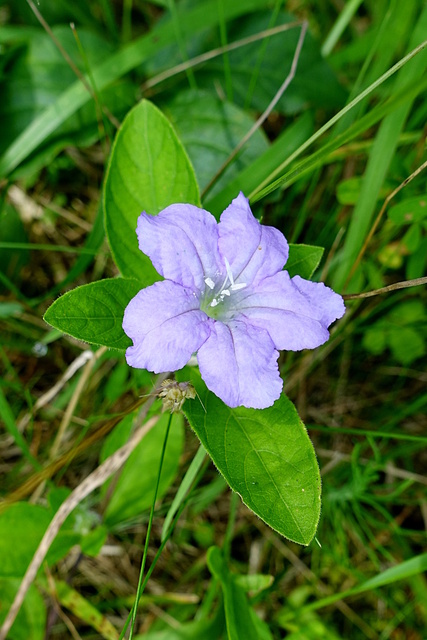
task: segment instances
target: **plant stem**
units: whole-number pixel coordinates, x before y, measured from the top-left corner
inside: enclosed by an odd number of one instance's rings
[[[166,447],[173,414],[171,413],[167,424],[159,465],[159,470],[157,476],[156,484],[150,513],[145,543],[138,584],[135,600],[132,611],[131,625],[129,637],[129,640],[132,640],[133,636],[134,627],[136,620],[138,605],[140,599],[143,591],[143,579],[151,531],[160,480],[163,464]]]

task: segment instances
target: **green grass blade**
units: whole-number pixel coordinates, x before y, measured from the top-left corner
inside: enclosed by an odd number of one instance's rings
[[[308,148],[342,118],[349,111],[363,100],[384,82],[405,65],[418,54],[426,48],[427,44],[427,39],[398,62],[341,110],[314,134],[292,154],[277,168],[276,173],[282,171],[288,166]],[[272,182],[268,178],[256,188],[258,189],[251,195],[251,201],[256,202],[281,186],[287,179],[286,175],[283,175]]]
[[[407,579],[427,571],[427,552],[401,563],[384,571],[376,576],[353,588],[342,592],[335,593],[327,597],[318,600],[300,609],[298,615],[311,611],[317,610],[334,603],[345,598],[388,585],[398,581]]]
[[[324,57],[327,57],[331,52],[334,47],[356,12],[363,0],[350,0],[344,7],[333,27],[326,39],[322,47],[321,52]]]
[[[161,538],[162,542],[166,539],[172,522],[177,512],[184,500],[205,459],[206,457],[206,452],[202,444],[200,446],[187,471],[182,481],[166,516],[163,525]]]
[[[380,127],[368,161],[358,202],[353,212],[342,252],[338,257],[338,262],[333,281],[333,286],[338,290],[342,290],[348,274],[362,246],[369,229],[375,209],[378,196],[396,149],[400,135],[409,113],[412,104],[410,100],[385,118]],[[413,60],[402,69],[396,79],[395,90],[399,91],[405,88],[409,83],[421,80],[427,64],[427,51],[423,51],[420,56]],[[411,42],[411,47],[420,42],[427,32],[427,6],[420,18]]]
[[[8,432],[14,439],[16,444],[21,450],[23,454],[35,469],[40,470],[41,466],[31,453],[27,444],[16,425],[14,416],[11,408],[5,396],[4,396],[2,388],[0,386],[0,416]]]

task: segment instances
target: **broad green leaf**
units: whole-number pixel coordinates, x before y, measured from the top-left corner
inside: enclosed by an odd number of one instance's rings
[[[106,232],[114,259],[123,276],[139,278],[147,286],[160,278],[148,258],[139,250],[136,232],[137,219],[142,211],[152,214],[156,214],[168,205],[181,202],[200,205],[198,187],[192,166],[182,145],[169,122],[161,112],[150,102],[144,100],[128,113],[116,137],[110,158],[104,190],[105,226]]]
[[[130,519],[139,517],[142,513],[150,508],[152,501],[159,468],[159,464],[166,428],[169,418],[168,414],[163,414],[156,425],[151,429],[132,453],[122,469],[105,513],[105,525],[110,528]],[[181,414],[174,414],[167,443],[158,493],[158,498],[162,497],[173,481],[176,475],[183,446],[183,420]],[[102,453],[103,460],[128,440],[136,414],[132,414],[121,421],[106,441]]]
[[[420,221],[427,217],[427,195],[404,199],[403,201],[391,207],[388,212],[388,218],[398,225],[405,225]]]
[[[57,24],[67,24],[73,21],[77,24],[88,25],[95,29],[100,27],[95,18],[92,11],[88,11],[88,5],[87,0],[73,0],[72,6],[67,0],[55,0],[55,2],[48,2],[43,5],[43,17],[49,26]],[[36,16],[28,3],[14,2],[7,6],[12,18],[11,22],[18,24],[20,29],[22,29],[21,23],[25,25],[35,25],[40,28],[40,24]]]
[[[258,188],[260,184],[275,178],[277,168],[302,144],[309,138],[313,129],[313,119],[310,112],[306,112],[288,126],[272,143],[262,155],[245,168],[235,177],[230,179],[218,194],[214,195],[209,191],[203,205],[211,212],[218,217],[240,190],[248,196]]]
[[[228,639],[233,640],[273,640],[266,624],[261,621],[249,604],[244,590],[237,582],[234,575],[230,573],[218,547],[211,547],[208,552],[207,556],[207,560],[210,571],[219,581],[222,588],[224,600],[224,606]]]
[[[43,640],[45,637],[46,615],[46,610],[43,599],[36,586],[31,585],[27,593],[22,606],[18,614],[10,632],[7,637],[11,640]],[[4,620],[12,604],[21,582],[21,579],[4,578],[0,576],[0,627]],[[27,530],[30,528],[27,521]]]
[[[283,36],[269,37],[258,69],[260,48],[264,46],[258,42],[230,52],[229,57],[233,83],[233,95],[235,103],[243,106],[251,97],[251,107],[262,112],[268,105],[289,72],[299,37],[301,26],[290,29]],[[295,77],[275,107],[277,111],[294,114],[305,109],[309,103],[319,108],[336,109],[344,104],[347,94],[322,56],[318,45],[311,35],[306,34]],[[271,20],[271,11],[262,11],[244,16],[235,21],[227,30],[227,36],[231,41],[247,37],[268,28]],[[211,88],[223,80],[223,60],[213,60],[205,65],[196,75],[200,87]],[[283,24],[295,21],[295,16],[280,11],[275,24]],[[257,74],[251,95],[251,83],[254,73]]]
[[[0,514],[0,577],[22,577],[27,569],[30,562],[42,538],[52,519],[55,512],[38,505],[17,502],[6,507]],[[73,545],[79,542],[81,536],[66,528],[61,530],[50,548],[47,558],[49,565],[53,564],[65,555]]]
[[[321,485],[319,471],[314,450],[305,428],[290,400],[283,394],[270,409],[258,410],[240,407],[232,410],[208,390],[197,374],[192,373],[192,380],[201,399],[187,400],[183,409],[190,423],[209,455],[232,489],[240,495],[244,503],[272,528],[291,540],[308,546],[315,534],[320,514],[320,503]],[[188,369],[179,376],[188,375]]]
[[[187,90],[179,93],[177,97],[165,106],[165,113],[169,118],[181,140],[193,165],[201,190],[203,190],[214,176],[233,150],[254,124],[254,120],[244,111],[235,105],[221,100],[217,95],[204,91]],[[269,148],[267,137],[262,130],[258,130],[251,138],[238,156],[218,180],[210,192],[212,195],[220,191],[246,167]],[[237,196],[239,189],[233,194]]]
[[[9,147],[0,159],[0,175],[7,175],[32,153],[50,134],[58,129],[67,118],[75,113],[81,107],[93,99],[80,80],[77,80],[69,87],[27,127]],[[160,24],[149,32],[115,52],[92,70],[91,78],[85,78],[100,91],[133,69],[141,66],[142,62],[148,61],[155,53],[164,50],[168,44],[176,42],[176,25],[170,20]],[[180,30],[183,36],[193,35],[218,24],[220,17],[218,10],[217,0],[210,0],[187,10],[178,10]],[[239,0],[239,3],[225,3],[223,13],[224,19],[228,20],[269,5],[270,0]],[[166,57],[165,66],[170,67],[170,60]]]
[[[108,529],[103,525],[99,525],[87,533],[82,539],[80,543],[81,550],[83,554],[95,557],[98,555],[102,547],[105,543],[108,535]]]
[[[62,94],[75,81],[75,74],[49,34],[41,30],[28,37],[27,44],[15,57],[14,63],[9,65],[7,76],[1,87],[2,99],[0,103],[0,153],[4,152],[32,122],[40,114]],[[92,103],[81,108],[79,112],[70,117],[48,137],[43,142],[43,147],[48,153],[40,155],[40,161],[35,165],[32,161],[32,170],[44,165],[67,145],[86,145],[94,142],[99,136],[100,128],[98,122],[100,116]],[[97,96],[100,103],[118,116],[123,116],[133,103],[134,85],[128,80],[119,80],[115,84],[104,90]],[[79,38],[85,53],[87,65],[92,69],[113,52],[113,46],[101,36],[79,28]],[[53,27],[54,36],[83,73],[86,69],[72,30],[67,26]]]
[[[55,581],[55,593],[61,605],[65,607],[81,620],[98,632],[101,637],[107,640],[118,640],[119,636],[118,632],[108,619],[92,604],[78,592],[62,580]]]
[[[112,278],[103,280],[78,287],[68,292],[59,298],[49,307],[44,316],[44,320],[52,326],[69,335],[92,344],[101,345],[116,349],[125,349],[132,343],[122,329],[123,312],[129,302],[143,286],[138,280],[123,278]]]
[[[324,251],[323,247],[300,244],[289,244],[289,257],[285,267],[291,277],[298,275],[309,280],[321,261]]]

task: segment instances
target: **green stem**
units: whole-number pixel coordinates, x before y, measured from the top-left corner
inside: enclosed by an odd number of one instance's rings
[[[129,640],[132,640],[134,627],[136,618],[139,601],[146,583],[143,579],[148,550],[150,536],[154,515],[155,507],[159,485],[166,447],[173,415],[171,412],[168,422],[162,449],[156,483],[149,519],[143,555],[140,572],[137,590],[134,605],[131,614],[131,627],[129,636]]]
[[[237,510],[239,500],[239,496],[236,492],[232,492],[231,496],[229,517],[227,527],[224,538],[223,545],[223,555],[225,560],[228,560],[230,556],[231,543],[235,525]]]

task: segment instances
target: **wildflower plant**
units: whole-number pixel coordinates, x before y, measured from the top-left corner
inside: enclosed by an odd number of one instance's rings
[[[343,298],[322,283],[308,280],[321,259],[322,248],[289,244],[279,230],[255,219],[246,196],[238,192],[222,212],[202,209],[197,182],[190,162],[174,130],[163,114],[149,102],[144,100],[129,113],[115,139],[104,188],[105,225],[110,247],[121,277],[103,280],[72,290],[55,301],[45,314],[46,321],[74,337],[121,351],[130,367],[169,376],[159,389],[167,411],[182,409],[204,448],[230,486],[259,517],[287,538],[307,546],[315,535],[320,513],[320,475],[313,446],[293,405],[284,393],[278,358],[281,350],[299,351],[316,348],[328,340],[330,324],[344,315]],[[175,372],[176,383],[169,377]]]

